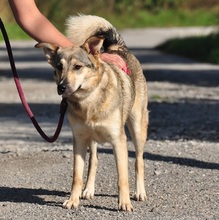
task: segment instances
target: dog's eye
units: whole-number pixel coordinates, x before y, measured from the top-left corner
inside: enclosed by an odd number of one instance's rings
[[[63,66],[61,62],[58,62],[56,66],[56,67],[58,70],[62,70]]]
[[[74,70],[79,70],[83,67],[80,65],[75,65],[74,68]]]

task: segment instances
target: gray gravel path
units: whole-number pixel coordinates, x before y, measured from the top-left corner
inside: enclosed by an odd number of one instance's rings
[[[219,66],[199,63],[180,57],[167,55],[151,49],[158,43],[180,34],[184,36],[193,34],[197,34],[198,29],[145,29],[143,30],[126,30],[122,33],[129,46],[141,62],[148,82],[150,119],[149,136],[145,148],[145,180],[148,196],[148,202],[133,202],[134,212],[130,213],[117,212],[117,203],[116,170],[111,147],[107,144],[99,146],[99,165],[97,177],[95,198],[89,201],[83,199],[78,210],[67,210],[62,208],[62,204],[69,194],[72,178],[72,156],[71,133],[66,120],[59,140],[52,144],[44,142],[35,131],[21,105],[14,84],[4,48],[4,44],[0,43],[0,126],[0,165],[1,169],[0,182],[0,220],[58,219],[76,220],[89,219],[144,219],[148,220],[187,219],[209,219],[213,220],[219,219],[219,160],[219,86]],[[56,93],[55,85],[52,78],[53,72],[45,61],[41,51],[33,48],[34,42],[12,42],[16,62],[26,97],[40,123],[46,132],[50,134],[54,132],[58,117],[60,97]],[[134,192],[134,149],[129,139],[129,162],[131,197]],[[199,29],[198,34],[206,34],[203,29]]]

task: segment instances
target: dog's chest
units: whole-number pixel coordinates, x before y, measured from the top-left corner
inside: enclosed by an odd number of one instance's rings
[[[111,143],[119,134],[121,130],[123,119],[122,121],[121,115],[120,108],[116,107],[112,108],[113,110],[109,111],[107,107],[104,111],[100,111],[100,109],[97,110],[99,111],[91,111],[91,108],[83,109],[78,109],[78,111],[69,111],[68,117],[70,124],[72,128],[74,137],[78,138],[82,138],[88,140],[93,140],[99,143],[104,143],[106,142]],[[98,105],[97,108],[99,107]]]
[[[87,131],[89,135],[89,139],[90,138],[96,141],[97,142],[102,143],[107,142],[111,142],[112,138],[112,136],[113,136],[111,131],[110,131],[109,127],[103,124],[95,123],[96,124],[88,125],[87,127]]]
[[[86,123],[80,124],[82,123],[76,124],[78,123],[74,124],[73,129],[73,135],[76,137],[85,139],[89,140],[93,140],[99,143],[104,143],[106,142],[111,143],[112,141],[118,133],[118,129],[115,123],[113,126],[113,123],[105,122],[101,122],[103,123]]]

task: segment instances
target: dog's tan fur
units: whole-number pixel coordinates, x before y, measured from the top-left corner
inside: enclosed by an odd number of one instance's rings
[[[127,140],[124,127],[126,122],[133,140],[136,152],[136,160],[135,164],[136,174],[136,194],[135,196],[137,200],[146,200],[146,194],[144,184],[144,173],[143,150],[147,135],[148,118],[147,103],[147,91],[146,82],[140,65],[136,58],[129,52],[120,36],[119,37],[121,43],[113,41],[110,45],[110,39],[108,39],[108,46],[104,48],[109,52],[120,54],[127,63],[131,73],[128,75],[116,66],[105,62],[100,59],[100,51],[105,39],[94,32],[99,28],[105,29],[113,27],[105,20],[95,16],[91,17],[85,16],[80,16],[75,19],[71,17],[69,28],[74,28],[84,32],[84,39],[86,36],[86,42],[81,46],[74,46],[70,48],[60,48],[54,45],[43,43],[38,44],[36,47],[43,47],[49,63],[53,66],[56,71],[55,77],[59,90],[61,84],[61,92],[68,102],[68,117],[73,133],[74,164],[72,189],[70,198],[63,203],[66,208],[78,207],[80,198],[81,197],[88,199],[94,197],[94,185],[98,161],[97,156],[97,143],[108,142],[112,144],[117,167],[118,175],[119,209],[128,211],[133,210],[129,195],[128,170],[128,161]],[[89,146],[90,152],[89,168],[87,180],[84,191],[82,193],[83,181],[83,173],[86,153]],[[81,23],[82,21],[90,26],[91,31],[83,30]],[[98,26],[95,26],[94,20],[99,19]],[[113,29],[114,35],[119,34]],[[103,32],[107,35],[107,31]]]

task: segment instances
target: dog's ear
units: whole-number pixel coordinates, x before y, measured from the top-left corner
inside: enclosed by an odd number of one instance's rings
[[[47,59],[48,63],[52,65],[53,63],[54,57],[56,53],[56,51],[60,48],[57,46],[52,44],[46,43],[39,43],[35,45],[35,48],[43,48],[45,54]]]
[[[88,38],[84,44],[83,43],[82,48],[86,50],[88,54],[97,55],[101,54],[100,53],[100,51],[104,41],[104,38],[102,37],[92,37]]]

